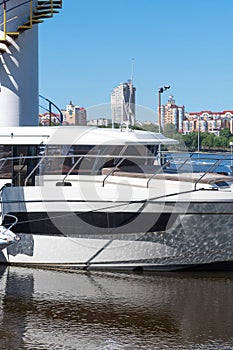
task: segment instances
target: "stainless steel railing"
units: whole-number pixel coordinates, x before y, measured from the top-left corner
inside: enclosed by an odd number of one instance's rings
[[[146,163],[147,160],[155,160],[155,156],[150,156],[144,157],[139,155],[111,154],[84,154],[71,154],[69,155],[49,155],[27,156],[12,157],[0,158],[0,172],[4,167],[4,166],[8,161],[17,162],[21,161],[21,164],[29,160],[35,160],[36,164],[30,172],[25,178],[24,182],[24,186],[27,186],[30,178],[34,175],[38,168],[42,165],[44,161],[55,159],[69,159],[71,158],[75,160],[73,165],[68,169],[62,180],[63,184],[68,176],[73,172],[75,168],[79,166],[84,159],[100,159],[109,161],[111,160],[115,160],[114,165],[104,178],[102,184],[104,185],[109,176],[113,174],[122,163],[126,160],[132,160],[137,164],[137,160],[143,161]],[[195,183],[195,190],[197,185],[208,173],[213,172],[224,162],[229,162],[229,168],[230,170],[230,165],[233,159],[231,155],[228,154],[219,156],[211,156],[211,158],[203,155],[195,159],[192,154],[188,155],[176,153],[174,158],[174,152],[171,153],[167,152],[163,152],[164,159],[166,159],[159,169],[155,169],[156,171],[151,174],[147,181],[147,189],[149,186],[150,181],[163,172],[168,172],[172,170],[177,173],[182,173],[186,165],[190,164],[190,172],[192,172],[192,168],[193,162],[197,161],[197,163],[208,160],[205,164],[207,167],[206,171],[200,171],[200,176]],[[178,158],[180,163],[172,169],[170,165],[173,161],[176,162]],[[100,165],[104,166],[104,163]],[[22,169],[19,170],[19,174],[20,172]]]

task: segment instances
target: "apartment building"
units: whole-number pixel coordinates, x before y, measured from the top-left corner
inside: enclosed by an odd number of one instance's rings
[[[135,93],[136,89],[133,85],[132,81],[128,79],[128,82],[125,82],[120,84],[116,87],[113,90],[111,94],[111,104],[112,118],[112,122],[121,125],[125,124],[134,125],[135,123]]]
[[[185,109],[184,105],[182,106],[177,106],[173,95],[170,95],[167,103],[166,104],[161,106],[161,124],[163,129],[167,124],[173,124],[178,132],[182,132],[183,130],[183,123],[185,116]]]
[[[63,116],[63,124],[66,125],[79,125],[83,126],[87,124],[87,113],[85,108],[77,105],[74,105],[71,100],[68,105],[67,103],[66,110],[62,110]]]
[[[233,132],[233,110],[227,110],[220,112],[213,112],[208,110],[206,111],[194,112],[190,112],[185,114],[185,119],[183,123],[183,132],[186,133],[197,131],[206,132],[211,132],[219,135],[220,130],[224,128],[229,128],[232,134]]]

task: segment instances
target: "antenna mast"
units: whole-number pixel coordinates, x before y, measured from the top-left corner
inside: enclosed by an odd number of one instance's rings
[[[134,122],[133,117],[132,119],[133,113],[131,108],[131,104],[133,89],[133,81],[134,65],[134,58],[132,58],[131,74],[130,85],[130,91],[129,100],[128,117],[128,121],[131,127],[133,123],[134,125]]]

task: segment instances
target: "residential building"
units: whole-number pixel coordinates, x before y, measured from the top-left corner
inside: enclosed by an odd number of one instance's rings
[[[53,113],[45,112],[47,113],[39,114],[39,125],[46,126],[59,124],[60,116],[60,114]]]
[[[197,131],[206,132],[210,132],[219,135],[220,130],[224,128],[229,128],[232,134],[233,132],[233,110],[227,110],[220,112],[214,112],[207,110],[206,111],[194,112],[190,112],[185,114],[185,120],[183,123],[183,132],[185,133]]]
[[[161,124],[163,129],[167,124],[172,124],[174,125],[176,130],[180,132],[184,131],[183,130],[183,123],[185,116],[185,107],[183,106],[178,106],[175,104],[175,100],[173,95],[170,95],[167,103],[166,104],[161,106]]]
[[[62,110],[63,116],[64,117],[63,122],[64,125],[79,125],[83,126],[87,124],[87,113],[85,108],[75,105],[74,106],[71,100],[70,103],[66,106],[66,110]]]
[[[101,118],[97,119],[94,119],[87,121],[87,125],[90,126],[100,126],[109,127],[107,126],[111,125],[111,119]]]
[[[121,84],[114,88],[111,94],[111,101],[112,119],[112,123],[116,123],[121,125],[124,124],[134,125],[135,123],[135,93],[136,89],[133,85],[132,81],[128,79],[128,82],[121,83]]]

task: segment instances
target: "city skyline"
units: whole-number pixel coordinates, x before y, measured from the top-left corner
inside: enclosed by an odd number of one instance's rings
[[[53,21],[47,21],[40,29],[40,92],[60,106],[64,106],[69,99],[80,101],[87,108],[96,105],[110,103],[110,94],[112,87],[130,78],[132,57],[134,60],[134,84],[137,88],[137,104],[153,110],[157,112],[157,91],[159,87],[167,84],[171,86],[169,93],[164,94],[163,99],[167,99],[169,94],[175,95],[178,105],[185,104],[187,111],[232,109],[233,103],[233,93],[232,89],[233,75],[233,48],[230,44],[232,35],[231,20],[233,5],[232,0],[198,0],[191,2],[184,0],[161,0],[127,1],[119,0],[117,4],[104,0],[97,1],[89,0],[84,2],[64,0],[61,16],[55,17]]]
[[[107,109],[100,110],[98,115],[95,114],[96,110],[92,111],[92,116],[88,116],[88,110],[78,105],[74,105],[71,100],[66,106],[66,108],[60,111],[63,115],[63,125],[85,125],[106,127],[116,125],[122,126],[124,125],[142,127],[150,125],[155,125],[159,126],[159,124],[153,120],[149,120],[143,121],[135,117],[135,106],[130,105],[133,112],[133,117],[130,121],[130,115],[129,110],[127,113],[127,105],[129,108],[129,103],[125,100],[129,99],[133,102],[136,100],[134,95],[136,88],[130,82],[126,83],[122,83],[113,89],[111,95],[111,110]],[[233,134],[233,110],[226,110],[214,112],[208,110],[204,110],[196,112],[185,112],[185,106],[179,106],[177,105],[173,95],[170,95],[168,99],[167,103],[161,105],[161,131],[165,130],[167,125],[173,124],[175,130],[180,133],[187,134],[198,131],[206,133],[212,133],[219,137],[221,130],[227,128]],[[60,114],[57,114],[51,111],[52,113],[47,112],[39,115],[39,121],[40,125],[50,125],[51,122],[57,124],[60,118]],[[132,101],[130,97],[130,91],[133,92]]]

